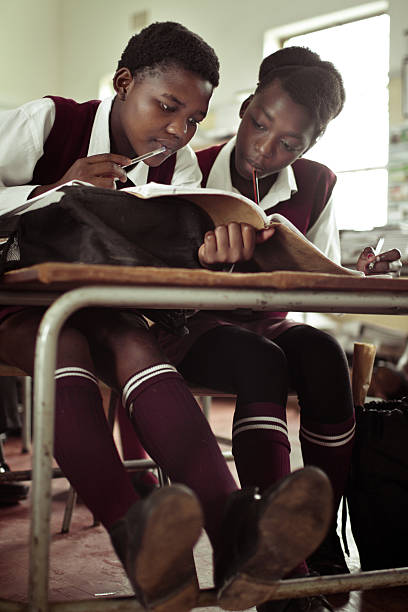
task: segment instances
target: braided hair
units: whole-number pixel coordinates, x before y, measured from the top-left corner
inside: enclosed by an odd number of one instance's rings
[[[192,32],[179,23],[169,21],[152,23],[130,39],[118,63],[117,70],[123,67],[128,68],[133,76],[141,76],[145,73],[175,65],[199,75],[216,87],[219,82],[219,61],[215,52],[200,36]]]
[[[332,63],[328,61],[322,61],[318,54],[305,47],[294,46],[281,49],[265,58],[260,65],[258,82],[255,94],[263,90],[277,78],[281,85],[295,103],[305,106],[314,120],[315,124],[314,141],[323,134],[329,122],[339,114],[344,106],[345,96],[343,81],[341,75]]]

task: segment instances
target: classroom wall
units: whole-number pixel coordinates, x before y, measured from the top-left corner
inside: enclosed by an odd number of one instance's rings
[[[231,97],[231,92],[252,87],[259,62],[262,57],[264,32],[268,29],[361,5],[369,5],[373,2],[349,0],[318,0],[282,2],[277,0],[255,0],[251,2],[240,0],[179,0],[170,4],[167,0],[118,0],[113,3],[96,0],[62,0],[64,31],[61,61],[63,95],[72,95],[86,99],[96,94],[99,76],[113,70],[124,45],[132,33],[131,16],[136,12],[147,10],[151,21],[172,20],[179,21],[198,33],[215,48],[221,62],[221,83],[212,101],[216,105],[226,103]],[[389,0],[391,19],[391,71],[399,70],[401,55],[404,49],[403,30],[408,27],[408,5],[406,0]],[[86,69],[82,69],[85,57],[88,61]]]
[[[59,32],[62,26],[59,18],[60,10],[60,0],[18,0],[11,2],[7,0],[0,0],[0,108],[14,107],[30,99],[40,97],[48,93],[55,93],[60,87],[60,41]]]
[[[221,83],[213,98],[213,107],[221,106],[229,103],[235,92],[253,87],[257,68],[262,57],[264,32],[268,29],[353,8],[361,5],[368,6],[372,2],[351,0],[318,0],[282,2],[275,0],[254,0],[248,3],[240,0],[181,0],[171,3],[166,0],[117,0],[113,2],[97,0],[17,0],[0,0],[1,17],[0,22],[0,105],[13,106],[42,95],[52,93],[84,100],[98,96],[100,78],[114,70],[123,48],[134,30],[132,15],[146,10],[149,22],[169,19],[179,21],[203,36],[216,50],[221,62]],[[390,73],[395,76],[399,73],[401,57],[405,53],[403,31],[408,28],[408,4],[406,0],[389,0],[389,11],[391,18],[391,46]]]

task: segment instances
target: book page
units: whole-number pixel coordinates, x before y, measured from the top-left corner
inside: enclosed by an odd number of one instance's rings
[[[156,183],[149,183],[142,186],[123,190],[140,197],[147,198],[163,195],[175,195],[183,197],[195,203],[205,210],[213,220],[215,226],[227,224],[231,222],[247,223],[259,230],[271,227],[275,227],[275,234],[266,242],[256,246],[254,259],[261,269],[266,272],[271,271],[284,270],[331,273],[358,276],[364,276],[364,273],[341,266],[332,261],[305,237],[290,221],[280,214],[276,213],[268,217],[260,207],[252,201],[242,195],[217,189],[187,188],[161,185]]]
[[[279,270],[340,274],[356,276],[365,276],[363,272],[349,269],[337,264],[328,258],[314,245],[306,239],[304,235],[297,231],[295,232],[285,223],[273,221],[269,225],[275,229],[275,233],[270,239],[263,243],[256,246],[254,257],[255,261],[264,272],[278,271]]]
[[[206,211],[213,221],[215,226],[227,224],[232,222],[243,223],[247,223],[259,230],[268,226],[268,220],[267,216],[259,206],[244,196],[234,193],[218,189],[196,188],[191,188],[172,185],[164,185],[152,182],[147,184],[123,189],[122,191],[129,193],[142,198],[149,198],[172,195],[184,198],[196,204]]]

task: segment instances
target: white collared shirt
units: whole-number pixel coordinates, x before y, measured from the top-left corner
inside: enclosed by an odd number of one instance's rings
[[[313,226],[307,231],[306,237],[314,244],[328,257],[337,263],[341,261],[339,235],[336,222],[333,193]],[[221,149],[209,173],[207,184],[207,188],[216,188],[239,193],[237,189],[233,187],[230,172],[230,156],[235,146],[236,138],[235,136]],[[298,190],[294,172],[290,165],[280,172],[274,184],[259,204],[263,210],[267,210],[288,199]]]
[[[26,201],[30,194],[37,185],[26,184],[31,181],[36,163],[42,157],[44,144],[48,137],[55,120],[55,106],[53,100],[49,98],[42,98],[27,103],[16,109],[0,111],[0,211],[13,205],[17,206]],[[96,112],[91,134],[87,156],[110,152],[109,117],[114,96],[101,102]],[[199,187],[201,180],[201,174],[195,154],[188,145],[178,151],[172,184]],[[145,163],[140,163],[128,173],[129,178],[137,185],[146,184],[149,168]]]

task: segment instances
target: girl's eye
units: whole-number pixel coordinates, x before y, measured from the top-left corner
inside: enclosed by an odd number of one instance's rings
[[[258,123],[253,117],[252,120],[252,121],[255,128],[259,130],[264,130],[265,128],[262,124]]]
[[[164,102],[160,102],[160,106],[163,111],[166,112],[174,112],[178,109],[176,107],[172,107],[165,103]]]
[[[288,142],[284,140],[281,140],[281,143],[284,148],[289,152],[296,152],[301,150],[301,147],[293,145],[292,145]]]
[[[197,127],[200,122],[194,118],[192,117],[188,119],[188,121],[193,127]]]

